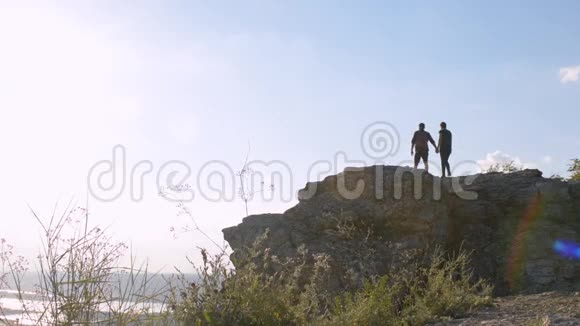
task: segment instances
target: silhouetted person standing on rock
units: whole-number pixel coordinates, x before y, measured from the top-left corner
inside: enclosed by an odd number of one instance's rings
[[[445,122],[441,122],[440,127],[442,128],[439,132],[438,150],[440,154],[441,159],[442,177],[446,177],[446,169],[449,177],[451,176],[450,165],[448,161],[452,151],[452,133],[448,130]]]
[[[411,155],[414,155],[414,167],[417,168],[420,160],[423,160],[424,165],[427,172],[429,168],[428,165],[428,155],[429,149],[428,145],[429,141],[437,150],[437,147],[434,141],[429,132],[425,131],[425,124],[420,122],[419,126],[419,130],[415,131],[414,135],[412,139],[411,151]]]

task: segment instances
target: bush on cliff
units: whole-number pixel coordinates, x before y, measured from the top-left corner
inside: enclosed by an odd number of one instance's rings
[[[363,289],[351,294],[347,294],[337,299],[337,303],[329,324],[350,325],[354,324],[371,325],[384,323],[392,325],[421,325],[441,319],[448,319],[462,316],[483,305],[490,304],[492,288],[483,281],[473,282],[472,274],[468,267],[469,257],[467,253],[461,252],[457,256],[446,259],[440,250],[436,250],[428,266],[419,268],[415,273],[400,273],[390,276],[384,276],[374,281],[368,281]]]
[[[570,164],[569,165],[568,172],[572,173],[571,174],[570,179],[572,181],[580,181],[580,159],[572,159]]]
[[[223,254],[210,259],[203,253],[204,265],[198,269],[202,279],[189,285],[186,290],[172,295],[171,304],[177,319],[189,325],[305,325],[376,325],[422,325],[427,322],[461,316],[491,302],[491,287],[482,281],[474,281],[468,267],[469,255],[463,252],[453,257],[446,258],[441,251],[436,251],[428,265],[393,274],[367,280],[362,288],[334,297],[318,288],[316,277],[313,277],[302,291],[297,291],[291,274],[284,279],[276,278],[257,273],[250,268],[235,272],[224,264]]]
[[[197,282],[190,282],[182,275],[180,279],[180,283],[172,287],[169,305],[173,311],[175,319],[187,325],[276,325],[293,323],[293,316],[290,311],[289,306],[281,286],[255,273],[251,270],[236,273],[225,263],[225,254],[219,254],[213,257],[209,257],[206,251],[202,249],[203,266],[196,269],[200,278]]]

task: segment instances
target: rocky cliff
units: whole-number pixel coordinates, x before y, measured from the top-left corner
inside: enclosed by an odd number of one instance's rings
[[[328,286],[336,289],[349,287],[372,275],[382,275],[405,263],[406,256],[438,246],[453,252],[463,248],[472,252],[472,265],[476,276],[485,278],[494,284],[498,294],[523,291],[532,292],[552,289],[580,291],[580,258],[574,244],[580,243],[580,183],[543,178],[539,170],[526,170],[507,174],[496,173],[441,179],[418,170],[394,166],[374,166],[347,170],[318,182],[310,183],[299,193],[299,203],[282,214],[265,214],[246,217],[241,224],[222,230],[233,251],[232,258],[239,269],[250,260],[240,258],[251,249],[266,254],[268,263],[261,266],[266,273],[278,273],[285,263],[297,257],[310,257],[300,264],[311,264],[322,259],[328,267]]]

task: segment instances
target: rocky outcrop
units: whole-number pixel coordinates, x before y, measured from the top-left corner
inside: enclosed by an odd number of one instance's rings
[[[452,252],[463,248],[472,252],[472,265],[476,276],[485,278],[494,284],[498,294],[522,291],[531,292],[556,289],[561,290],[580,290],[580,260],[574,257],[574,252],[558,250],[563,243],[580,243],[580,183],[543,178],[539,170],[525,170],[507,174],[492,173],[453,178],[441,179],[419,170],[394,166],[374,166],[347,170],[318,182],[308,184],[299,194],[300,202],[282,214],[271,214],[248,216],[239,225],[222,230],[233,251],[232,257],[237,268],[243,268],[249,260],[245,259],[248,248],[267,253],[269,263],[262,268],[269,274],[282,270],[283,262],[307,255],[312,263],[323,260],[328,267],[327,274],[329,287],[346,288],[360,283],[362,279],[374,275],[382,275],[407,262],[410,255],[439,246]]]

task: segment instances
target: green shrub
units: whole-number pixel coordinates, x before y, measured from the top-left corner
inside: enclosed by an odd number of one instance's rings
[[[491,304],[491,299],[492,287],[482,280],[473,282],[473,276],[469,266],[469,256],[466,252],[462,251],[456,256],[449,259],[445,259],[441,251],[436,251],[429,267],[419,270],[419,276],[409,282],[412,284],[410,294],[414,307],[410,310],[417,312],[421,309],[425,309],[431,317],[445,317],[456,318],[464,315],[483,305]],[[421,282],[424,278],[426,282]]]
[[[572,159],[569,165],[568,172],[570,172],[571,173],[570,178],[570,180],[575,181],[580,181],[580,159]]]
[[[260,274],[248,267],[237,273],[224,265],[223,255],[218,255],[209,260],[206,251],[202,252],[204,266],[198,269],[202,279],[188,286],[186,290],[175,294],[171,303],[176,319],[188,325],[348,325],[423,325],[428,322],[459,317],[491,302],[491,287],[482,281],[474,282],[469,267],[469,255],[463,252],[447,259],[440,250],[436,250],[427,266],[415,268],[368,280],[361,289],[343,294],[333,299],[318,283],[322,272],[315,273],[300,292],[296,292],[296,282],[290,279],[278,279]]]
[[[203,266],[197,269],[200,279],[187,285],[188,281],[182,276],[180,277],[181,287],[173,287],[171,296],[169,301],[177,320],[189,325],[283,325],[292,324],[293,320],[288,299],[283,287],[262,276],[258,275],[251,270],[236,273],[224,263],[224,253],[217,255],[210,260],[206,251],[202,249]]]
[[[336,299],[331,319],[325,324],[334,325],[384,325],[399,319],[399,305],[403,303],[397,300],[397,294],[402,290],[401,283],[391,284],[387,276],[384,276],[375,281],[367,281],[362,289],[354,293],[348,293]]]
[[[436,250],[429,266],[418,269],[414,274],[398,273],[392,277],[384,276],[374,281],[368,281],[362,289],[352,294],[347,294],[337,299],[333,315],[327,324],[338,325],[422,325],[442,319],[448,319],[462,316],[483,305],[490,304],[492,287],[481,281],[473,282],[469,266],[469,256],[463,251],[456,256],[446,260],[440,250]]]

